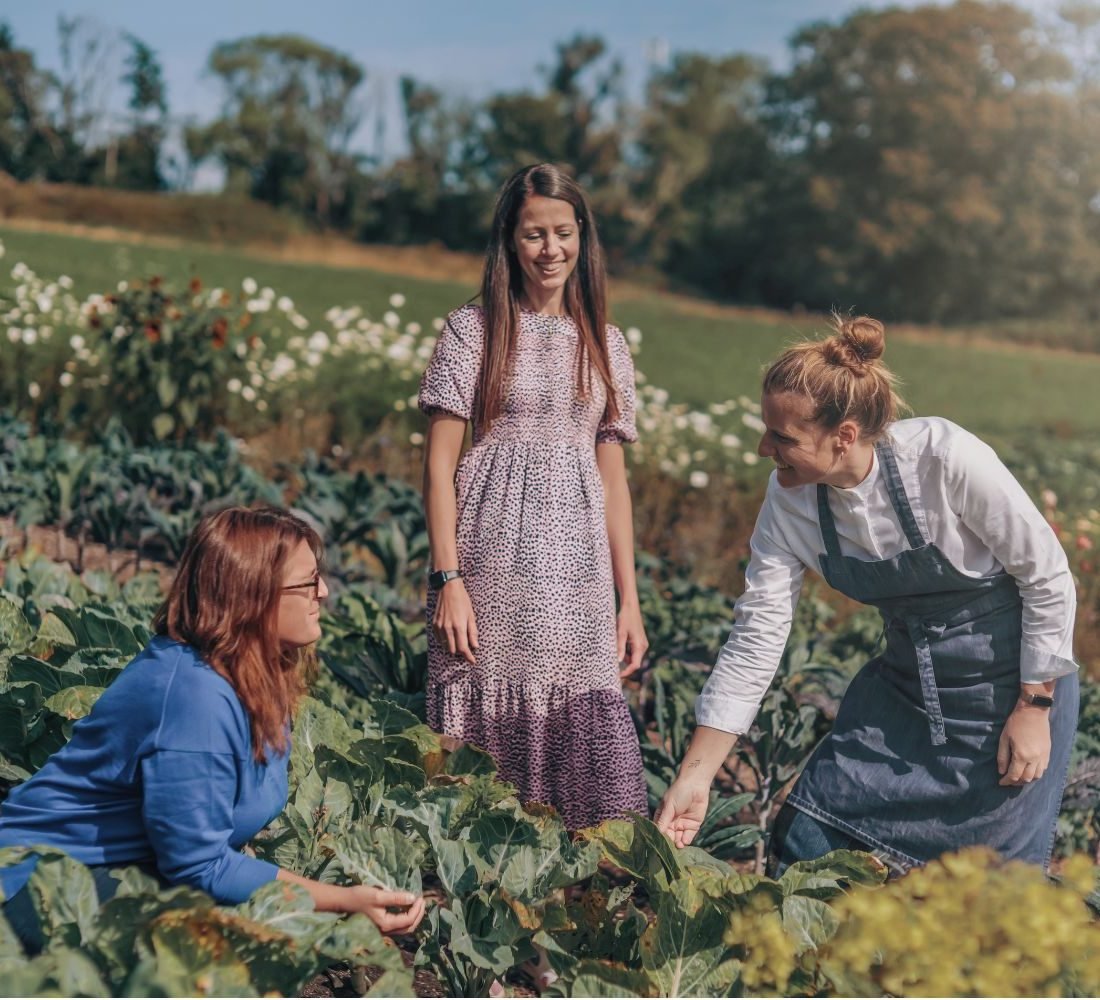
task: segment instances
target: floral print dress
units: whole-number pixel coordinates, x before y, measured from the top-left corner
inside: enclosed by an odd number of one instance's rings
[[[475,666],[452,654],[430,631],[427,706],[431,728],[481,746],[495,757],[501,777],[517,786],[522,799],[554,805],[570,829],[579,829],[631,811],[645,812],[647,804],[638,738],[622,693],[616,645],[616,607],[602,484],[596,461],[596,444],[636,441],[634,370],[626,340],[617,328],[608,326],[609,349],[620,412],[615,422],[604,421],[606,394],[596,375],[587,399],[576,398],[575,371],[578,329],[570,318],[521,312],[515,363],[501,414],[488,430],[474,426],[472,446],[461,459],[456,475],[458,560],[475,614],[479,639]],[[481,307],[470,305],[450,314],[420,385],[419,405],[427,415],[443,412],[470,420],[483,347],[484,331]],[[429,593],[428,620],[434,616],[436,593]]]

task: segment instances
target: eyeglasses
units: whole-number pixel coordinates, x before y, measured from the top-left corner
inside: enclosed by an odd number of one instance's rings
[[[321,574],[317,570],[308,582],[281,587],[281,591],[292,591],[303,590],[307,591],[307,596],[311,596],[315,599],[318,597],[321,578]],[[312,590],[312,595],[308,593]]]

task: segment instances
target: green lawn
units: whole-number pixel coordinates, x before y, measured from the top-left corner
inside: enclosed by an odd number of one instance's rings
[[[247,275],[293,298],[304,315],[319,320],[329,306],[360,304],[370,315],[381,316],[393,291],[408,297],[402,316],[425,324],[466,300],[476,291],[471,285],[395,276],[366,270],[271,261],[233,250],[194,245],[170,249],[0,228],[0,237],[6,245],[5,272],[20,259],[44,276],[70,275],[80,293],[110,290],[122,277],[146,277],[155,274],[183,280],[196,273],[208,285],[237,286]],[[933,413],[948,417],[982,434],[1088,436],[1100,433],[1100,356],[1049,352],[1031,348],[970,345],[929,335],[888,338],[887,359],[905,382],[905,392],[917,413]],[[761,368],[781,347],[811,329],[805,319],[723,318],[701,315],[664,296],[641,296],[613,302],[614,317],[622,326],[638,326],[645,337],[638,363],[653,383],[666,387],[674,398],[698,405],[740,395],[756,396]]]

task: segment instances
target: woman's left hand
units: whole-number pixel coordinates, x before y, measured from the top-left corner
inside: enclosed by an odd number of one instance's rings
[[[640,669],[643,657],[649,645],[647,640],[640,610],[638,606],[623,606],[620,611],[617,621],[617,649],[618,659],[621,665],[620,679],[625,679]]]
[[[999,784],[1003,786],[1021,786],[1042,777],[1048,766],[1051,749],[1049,709],[1028,705],[1021,702],[1016,707],[1007,720],[1000,738],[997,757],[998,772],[1002,775]]]

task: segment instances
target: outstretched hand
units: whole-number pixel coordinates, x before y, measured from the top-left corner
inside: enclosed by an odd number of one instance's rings
[[[654,820],[659,830],[670,838],[677,847],[682,848],[691,844],[705,819],[709,803],[709,786],[679,778],[669,787],[655,813]]]

